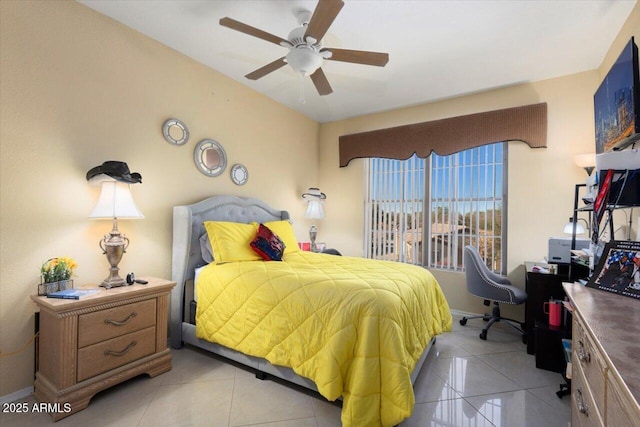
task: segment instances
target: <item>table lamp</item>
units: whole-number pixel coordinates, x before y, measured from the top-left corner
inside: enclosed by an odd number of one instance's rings
[[[582,218],[577,218],[575,224],[572,219],[574,218],[570,217],[568,222],[564,225],[563,229],[563,233],[568,234],[573,234],[575,229],[575,234],[584,234],[587,230],[589,228],[586,220]],[[578,221],[584,221],[587,226],[587,229]]]
[[[112,219],[114,228],[100,240],[99,245],[105,255],[110,266],[109,276],[99,285],[108,289],[125,285],[125,280],[118,275],[119,269],[118,265],[129,244],[129,239],[118,231],[118,219],[135,219],[144,217],[135,204],[130,189],[130,183],[141,182],[141,175],[136,173],[130,174],[125,162],[106,162],[100,167],[94,168],[87,173],[87,181],[101,186],[101,192],[95,207],[88,217],[92,219]]]
[[[302,198],[307,202],[307,208],[304,217],[312,220],[324,218],[324,211],[322,203],[326,199],[326,195],[317,188],[312,187],[307,190],[307,192],[302,194]],[[311,252],[319,252],[316,244],[317,232],[316,225],[312,224],[309,231],[311,246]]]

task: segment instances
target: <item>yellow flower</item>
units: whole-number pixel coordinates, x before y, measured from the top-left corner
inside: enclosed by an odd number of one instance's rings
[[[58,258],[53,258],[43,263],[41,267],[41,277],[42,283],[49,283],[64,280],[69,280],[73,274],[73,270],[77,267],[77,263],[71,258],[66,256]]]

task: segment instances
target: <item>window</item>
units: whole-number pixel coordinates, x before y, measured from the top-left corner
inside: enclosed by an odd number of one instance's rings
[[[365,252],[367,257],[405,262],[433,268],[461,271],[463,266],[463,247],[468,244],[478,247],[488,266],[498,272],[505,272],[504,254],[506,250],[503,224],[506,220],[505,196],[506,192],[506,143],[496,143],[466,150],[446,157],[432,154],[426,160],[414,156],[406,160],[373,158],[369,160],[366,180],[367,186],[365,209]]]

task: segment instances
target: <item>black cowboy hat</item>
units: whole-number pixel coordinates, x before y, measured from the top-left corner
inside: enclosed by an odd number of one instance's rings
[[[116,180],[122,182],[133,184],[142,182],[142,177],[138,172],[131,173],[128,166],[125,162],[115,161],[106,161],[101,165],[93,168],[87,172],[86,177],[88,181],[98,175],[103,174],[107,175]]]

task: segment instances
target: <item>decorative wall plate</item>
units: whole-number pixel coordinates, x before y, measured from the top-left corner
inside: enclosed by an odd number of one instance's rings
[[[185,124],[181,121],[177,119],[167,119],[163,125],[162,130],[163,135],[166,141],[173,145],[185,145],[189,138],[189,131]]]
[[[197,167],[202,173],[208,176],[213,177],[220,175],[225,169],[227,165],[227,161],[226,154],[222,146],[214,140],[210,139],[205,139],[197,143],[194,152],[194,160]]]
[[[248,178],[248,172],[245,166],[241,164],[235,164],[231,169],[230,175],[233,182],[237,185],[243,185],[247,182]]]

